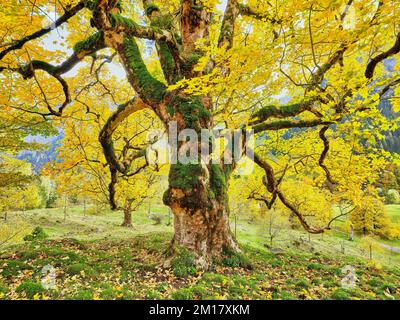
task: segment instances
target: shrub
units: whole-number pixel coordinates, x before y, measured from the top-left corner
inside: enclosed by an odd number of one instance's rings
[[[284,262],[281,260],[275,260],[271,262],[271,267],[280,267],[284,265]]]
[[[324,266],[320,264],[316,263],[310,263],[307,267],[307,269],[312,270],[320,270],[324,268]]]
[[[21,260],[27,261],[25,260],[31,260],[37,258],[39,255],[39,253],[34,251],[30,251],[26,250],[28,251],[22,251],[20,254]]]
[[[49,237],[48,236],[42,227],[38,226],[33,230],[31,234],[27,235],[22,239],[25,241],[34,241],[43,240]]]
[[[192,287],[191,290],[198,300],[199,299],[203,299],[207,296],[208,292],[207,288],[203,285],[199,284]]]
[[[389,189],[391,190],[388,190],[385,201],[386,201],[387,204],[400,204],[400,194],[397,190],[393,189]]]
[[[323,286],[326,288],[333,288],[339,286],[338,282],[333,278],[331,279],[327,279],[323,282]]]
[[[301,279],[295,282],[295,286],[298,288],[302,288],[306,289],[310,288],[310,284],[308,280],[306,279]]]
[[[100,297],[105,300],[113,300],[117,295],[117,293],[111,288],[106,288],[100,293]]]
[[[160,295],[159,292],[150,289],[150,290],[147,291],[146,295],[146,299],[149,300],[158,300],[160,299]]]

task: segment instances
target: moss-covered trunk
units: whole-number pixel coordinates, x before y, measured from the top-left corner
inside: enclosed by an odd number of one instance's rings
[[[174,226],[173,249],[178,246],[186,248],[197,256],[196,262],[197,266],[203,269],[207,269],[214,259],[218,259],[224,251],[234,252],[239,251],[239,247],[230,229],[227,187],[227,177],[220,165],[190,164],[187,165],[179,164],[177,165],[172,165],[169,177],[169,187],[164,196],[164,203],[170,207],[174,215]]]
[[[200,157],[202,149],[207,143],[212,150],[210,135],[207,141],[202,141],[203,129],[209,130],[213,128],[212,116],[210,112],[211,102],[210,97],[196,97],[177,95],[170,99],[166,108],[170,116],[170,121],[167,125],[176,124],[177,135],[181,134],[183,130],[190,129],[197,133],[197,141],[186,140],[181,137],[177,143],[178,155],[187,155],[187,151],[193,147],[193,142],[197,143],[198,156],[188,162],[182,163],[178,156],[177,163],[171,165],[169,176],[169,187],[164,196],[164,203],[171,208],[174,215],[174,226],[175,232],[173,240],[173,247],[180,246],[184,247],[197,255],[197,264],[206,269],[214,259],[220,257],[225,248],[233,252],[240,250],[230,230],[228,212],[228,181],[232,169],[231,165],[207,163],[207,157]]]

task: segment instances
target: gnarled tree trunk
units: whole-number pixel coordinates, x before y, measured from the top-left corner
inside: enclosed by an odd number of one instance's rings
[[[196,262],[197,266],[203,269],[207,269],[214,259],[221,257],[222,251],[236,252],[240,251],[239,247],[230,229],[227,189],[227,176],[221,166],[216,164],[207,165],[203,164],[171,165],[171,170],[169,176],[169,188],[164,195],[164,203],[170,207],[174,215],[174,236],[172,242],[172,247],[173,251],[177,246],[183,247],[196,254]]]
[[[192,0],[183,0],[181,4],[180,41],[175,40],[173,28],[166,26],[160,9],[150,0],[143,0],[146,13],[151,22],[150,28],[143,28],[134,22],[119,15],[120,10],[109,0],[99,0],[94,11],[92,22],[100,31],[106,46],[112,48],[116,51],[125,70],[129,82],[136,92],[143,104],[151,108],[168,129],[175,124],[179,135],[184,129],[192,129],[201,137],[201,129],[214,129],[211,98],[207,96],[191,96],[179,89],[170,91],[167,86],[152,76],[144,63],[136,38],[154,39],[166,81],[171,85],[184,78],[189,79],[200,75],[214,66],[211,60],[204,71],[200,72],[194,68],[203,53],[196,48],[196,40],[208,37],[211,14],[204,6],[196,6]],[[169,187],[164,196],[164,203],[171,208],[174,215],[175,234],[173,240],[173,247],[183,246],[197,255],[197,263],[206,269],[213,259],[220,256],[224,248],[237,252],[239,248],[230,231],[228,215],[227,181],[232,170],[232,166],[201,163],[200,158],[190,164],[172,163],[169,177]],[[120,122],[136,108],[128,105],[121,107],[107,123],[100,137],[105,154],[111,170],[118,171],[124,174],[129,171],[129,164],[122,161],[116,156],[111,137],[113,132]],[[233,21],[237,13],[236,0],[229,4],[223,26],[224,31],[219,40],[219,46],[226,44],[230,48],[233,35]],[[177,149],[185,148],[186,141],[178,143]],[[198,148],[201,149],[201,142],[199,138]]]

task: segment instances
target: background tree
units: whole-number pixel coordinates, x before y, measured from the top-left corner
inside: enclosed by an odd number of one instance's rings
[[[365,236],[369,234],[382,236],[387,237],[390,232],[391,224],[390,220],[385,211],[385,208],[382,202],[371,194],[366,193],[363,197],[362,201],[351,214],[351,221],[356,231],[361,232]]]
[[[159,185],[160,175],[153,169],[161,170],[158,166],[154,168],[150,163],[155,155],[146,150],[148,143],[148,132],[150,128],[156,129],[155,119],[146,111],[136,115],[135,119],[126,119],[115,132],[114,148],[122,162],[131,164],[135,169],[128,174],[120,174],[116,171],[110,171],[105,160],[101,146],[98,139],[102,129],[112,113],[106,105],[111,104],[117,91],[118,83],[115,83],[115,88],[108,85],[107,89],[97,82],[100,77],[109,75],[106,65],[90,76],[97,90],[82,96],[80,101],[66,110],[67,121],[63,122],[63,130],[64,136],[59,147],[56,161],[49,163],[42,173],[49,175],[57,183],[57,192],[60,196],[75,197],[83,199],[96,208],[102,208],[108,205],[114,210],[122,210],[124,214],[123,226],[132,227],[132,212],[138,209],[145,201],[153,197]],[[86,105],[87,110],[82,110],[82,103]],[[120,95],[122,90],[120,86],[118,90]]]

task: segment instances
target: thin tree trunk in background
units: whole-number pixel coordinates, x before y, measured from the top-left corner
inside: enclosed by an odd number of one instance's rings
[[[234,233],[236,239],[237,236],[237,216],[235,213],[234,218],[234,224],[235,222]]]
[[[353,241],[354,237],[354,228],[351,224],[350,229],[350,235],[349,240],[352,241]]]
[[[67,216],[67,198],[65,195],[64,200],[64,211],[63,209],[64,217],[64,222],[66,222]]]
[[[132,215],[131,211],[125,210],[124,211],[124,218],[123,222],[121,226],[130,228],[130,227],[134,226],[132,224]]]
[[[167,226],[170,226],[172,222],[172,216],[173,216],[171,208],[168,208],[168,219]]]
[[[120,225],[123,227],[131,228],[132,226],[132,201],[128,200],[127,200],[124,207],[124,216],[123,223]]]

